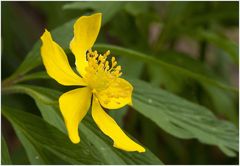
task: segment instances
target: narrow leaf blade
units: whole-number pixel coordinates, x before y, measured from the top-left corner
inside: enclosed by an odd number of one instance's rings
[[[222,120],[217,119],[212,113],[212,112],[204,107],[192,103],[186,100],[158,88],[155,88],[144,82],[137,80],[131,80],[134,86],[133,103],[133,107],[140,113],[148,118],[154,122],[160,127],[167,132],[177,137],[186,139],[195,138],[201,142],[206,144],[215,145],[219,147],[227,155],[232,156],[234,153],[234,151],[238,151],[238,132],[236,128],[232,123]]]
[[[1,164],[6,165],[8,165],[12,164],[8,149],[8,147],[5,140],[3,136],[1,138],[1,151],[2,149],[1,156]]]

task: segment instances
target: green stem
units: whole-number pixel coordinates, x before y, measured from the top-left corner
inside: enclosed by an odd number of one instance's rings
[[[16,84],[20,82],[31,80],[38,79],[49,79],[49,76],[45,73],[47,72],[36,72],[31,74],[25,75],[17,75],[11,76],[4,80],[2,84],[2,90],[6,90],[4,89],[11,87]]]
[[[17,83],[18,81],[19,83],[19,79],[20,81],[22,76],[18,75],[14,75],[16,76],[8,77],[7,79],[3,80],[2,84],[2,88],[4,89],[13,85]]]

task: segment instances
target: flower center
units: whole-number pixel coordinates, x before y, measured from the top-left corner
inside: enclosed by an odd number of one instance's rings
[[[107,60],[107,58],[110,54],[110,52],[109,50],[102,55],[97,53],[97,51],[88,50],[87,55],[88,65],[85,69],[86,71],[86,73],[84,77],[85,81],[87,82],[89,87],[92,88],[93,91],[100,91],[105,89],[108,88],[111,83],[123,73],[119,72],[121,71],[121,66],[117,65],[117,62],[114,56],[111,59],[111,66]]]

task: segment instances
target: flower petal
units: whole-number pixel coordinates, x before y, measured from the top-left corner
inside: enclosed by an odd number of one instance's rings
[[[126,105],[127,104],[132,104],[132,92],[133,88],[131,84],[127,81],[121,78],[117,78],[114,82],[110,84],[110,85],[107,89],[97,92],[96,94],[99,100],[101,105],[106,108],[111,109],[117,109],[122,107]]]
[[[127,136],[121,129],[117,124],[102,108],[99,103],[97,98],[94,95],[93,99],[92,110],[92,116],[94,120],[103,133],[110,137],[114,142],[113,146],[120,149],[127,151],[132,151],[145,152],[145,150],[143,147],[136,143]]]
[[[63,85],[86,85],[86,84],[82,79],[82,78],[75,73],[74,72],[70,66],[67,57],[64,52],[62,48],[56,43],[52,40],[51,34],[46,29],[44,33],[41,37],[42,43],[41,50],[41,54],[43,61],[43,63],[47,71],[48,75],[54,79],[59,83]]]
[[[78,126],[80,122],[86,114],[90,106],[91,100],[92,91],[87,87],[83,87],[85,88],[80,88],[67,92],[60,96],[59,100],[59,104],[61,112],[64,118],[65,124],[67,128],[69,137],[70,139],[73,143],[77,143],[80,142],[80,138],[78,132]]]
[[[99,32],[101,25],[101,21],[102,15],[101,13],[97,13],[90,16],[83,16],[81,17],[75,22],[74,27],[74,37],[71,42],[70,45],[70,47],[72,51],[75,56],[76,61],[75,63],[80,74],[83,76],[85,75],[85,67],[87,66],[86,55],[87,50],[88,50],[92,47],[95,42]]]

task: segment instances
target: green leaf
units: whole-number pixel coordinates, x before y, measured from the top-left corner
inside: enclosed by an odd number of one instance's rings
[[[193,58],[189,55],[183,53],[177,52],[171,50],[167,50],[163,51],[158,52],[161,56],[156,57],[160,60],[185,69],[201,75],[205,75],[210,78],[215,79],[219,81],[223,81],[222,80],[216,77],[216,76],[207,65]]]
[[[118,55],[130,57],[147,63],[151,65],[155,65],[159,67],[160,68],[164,68],[176,73],[182,74],[199,81],[200,82],[207,83],[221,88],[230,90],[238,92],[237,91],[239,90],[235,88],[218,81],[201,74],[202,73],[191,72],[193,71],[189,70],[183,68],[163,61],[139,52],[124,48],[116,46],[104,44],[97,44],[93,47],[100,51],[111,50],[111,51],[114,55]]]
[[[108,112],[111,117],[116,121],[118,125],[122,128],[124,127],[124,119],[123,119],[124,117],[127,113],[129,109],[127,108],[129,107],[124,107],[122,108],[121,108],[117,111],[110,111]]]
[[[1,154],[1,164],[4,165],[11,165],[12,164],[9,153],[8,148],[8,147],[5,140],[3,136],[1,138],[1,151],[2,149]]]
[[[49,79],[50,78],[46,72],[36,72],[31,74],[25,75],[23,76],[18,79],[17,82],[21,82],[30,80],[39,79]]]
[[[119,63],[124,71],[123,76],[124,77],[128,77],[135,78],[139,78],[143,69],[144,65],[144,63],[140,61],[137,61],[133,58],[125,57],[120,57],[118,61],[118,65]],[[134,62],[134,66],[133,64]]]
[[[105,164],[139,164],[153,165],[151,164],[158,165],[163,163],[150,151],[151,150],[146,149],[146,152],[142,153],[132,152],[125,152],[121,150],[115,149],[117,148],[112,147],[112,141],[103,134],[97,127],[90,116],[86,116],[85,120],[83,121],[84,125],[80,125],[80,133],[85,133],[89,140],[93,140],[91,142],[98,152],[99,153],[101,153],[102,159],[106,161]],[[87,127],[82,127],[85,125]]]
[[[13,125],[15,131],[17,136],[22,144],[27,154],[28,158],[30,162],[30,163],[35,165],[35,164],[39,165],[40,164],[44,164],[49,162],[43,152],[39,153],[40,149],[38,150],[36,150],[36,149],[33,145],[22,132],[18,130],[18,128]]]
[[[63,132],[67,134],[67,129],[66,131],[65,125],[61,117],[60,112],[59,110],[58,112],[58,107],[54,105],[50,105],[47,103],[45,103],[37,98],[32,96],[34,98],[37,105],[42,115],[44,120],[48,122],[50,124],[56,127]],[[33,90],[37,90],[40,91],[44,89],[38,89],[34,87],[35,89]],[[52,92],[54,92],[53,90]]]
[[[197,29],[197,30],[193,32],[194,34],[192,35],[196,37],[200,40],[205,40],[219,48],[223,49],[228,55],[232,58],[233,62],[237,64],[239,60],[239,48],[237,44],[232,41],[231,41],[227,38],[212,31],[200,29]]]
[[[104,164],[163,164],[160,160],[148,150],[144,153],[140,153],[134,152],[130,153],[117,149],[112,146],[112,141],[99,130],[90,116],[91,115],[87,115],[81,123],[79,127],[80,127],[81,142],[80,144],[81,146],[83,139],[86,143],[92,147],[81,147],[88,149],[93,152],[98,154],[98,159]],[[25,93],[31,96],[36,101],[37,105],[40,110],[43,117],[48,123],[56,127],[67,135],[67,133],[61,117],[57,102],[60,92],[46,88],[39,87],[35,86],[25,85],[17,85],[12,87],[12,92]],[[65,143],[62,143],[63,148]]]
[[[236,123],[234,124],[238,124],[237,106],[236,102],[237,98],[238,97],[232,94],[227,91],[225,91],[216,87],[211,86],[204,84],[202,84],[203,89],[204,89],[209,97],[209,98],[206,99],[211,101],[213,106],[218,114],[220,115],[224,115],[230,120],[234,122]]]
[[[125,56],[137,59],[137,60],[145,62],[149,64],[155,64],[159,67],[168,69],[177,73],[186,75],[201,82],[211,84],[218,87],[235,91],[239,91],[237,89],[229,86],[225,84],[205,76],[182,68],[162,61],[155,58],[139,52],[112,45],[100,44],[102,45],[95,45],[95,48],[103,52],[107,50],[111,50],[113,53],[118,55]],[[9,81],[16,79],[16,77],[20,77],[32,69],[40,65],[41,63],[40,48],[39,50],[40,45],[40,41],[38,41],[34,46],[32,50],[29,52],[27,56],[23,62],[17,70],[6,82]],[[65,50],[69,51],[69,43],[73,35],[72,28],[73,24],[75,20],[71,20],[73,21],[68,22],[65,24],[56,29],[51,32],[55,41]]]
[[[182,75],[176,73],[170,70],[164,69],[165,68],[160,68],[157,66],[148,64],[147,69],[149,75],[150,81],[151,84],[155,86],[162,87],[167,90],[171,92],[179,94],[182,90],[184,86],[187,86],[192,83],[188,80]]]
[[[225,115],[229,119],[235,122],[237,121],[236,109],[235,102],[237,94],[232,93],[223,89],[211,85],[203,82],[200,83],[200,84],[204,93],[206,92],[208,96],[204,95],[203,97],[204,101],[206,99],[209,104],[210,101],[210,107],[213,108],[212,110]],[[185,75],[180,75],[174,72],[175,71],[165,70],[153,65],[149,65],[149,69],[150,69],[149,73],[152,85],[160,86],[159,85],[164,87],[169,91],[176,93],[180,93],[182,91],[186,91],[186,88],[189,89],[193,82]],[[158,53],[162,55],[158,57],[158,58],[167,63],[169,63],[199,74],[221,81],[225,81],[221,75],[217,75],[205,64],[192,58],[188,55],[181,53],[170,51],[162,51]]]
[[[51,99],[54,98],[55,98],[60,96],[60,93],[56,91],[52,91],[52,93],[44,92],[42,88],[37,87],[34,89],[30,87],[35,87],[33,86],[28,85],[26,86],[19,85],[15,85],[4,89],[7,93],[25,93],[37,100],[37,101],[42,102],[46,104],[52,105],[57,103],[59,102]],[[43,92],[41,93],[37,92],[39,91]]]
[[[50,125],[39,117],[23,111],[21,111],[7,107],[4,107],[2,110],[3,115],[14,125],[15,129],[21,131],[24,135],[40,153],[42,149],[46,149],[53,153],[59,157],[72,164],[100,164],[101,162],[93,152],[94,151],[90,151],[90,146],[83,139],[80,144],[75,145],[70,142],[68,137],[63,133],[56,128]]]
[[[106,24],[108,22],[114,17],[117,12],[121,10],[124,3],[125,2],[119,2],[115,1],[117,2],[107,2],[109,3],[101,2],[75,2],[69,3],[63,6],[63,9],[78,10],[82,10],[91,9],[95,11],[96,12],[101,12],[103,15],[103,23],[101,24]]]
[[[61,158],[57,156],[53,153],[46,149],[38,146],[38,144],[32,143],[31,140],[29,140],[23,132],[21,132],[13,123],[13,126],[17,136],[22,144],[27,154],[29,160],[31,164],[35,165],[52,164],[50,165],[63,164],[69,164],[69,163],[65,161]]]
[[[132,82],[134,86],[133,103],[133,107],[140,113],[154,122],[160,127],[167,132],[177,137],[186,139],[195,138],[201,142],[206,144],[215,145],[219,147],[226,155],[231,156],[235,156],[234,151],[238,151],[238,131],[235,126],[231,123],[226,121],[217,119],[208,109],[199,105],[190,102],[158,88],[155,88],[144,82],[136,80],[133,80]]]

